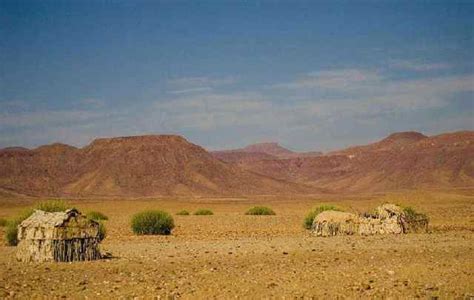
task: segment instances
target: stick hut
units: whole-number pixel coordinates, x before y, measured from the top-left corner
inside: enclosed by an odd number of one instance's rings
[[[87,218],[75,209],[70,209],[64,212],[57,212],[51,213],[38,210],[25,220],[18,227],[18,237],[19,243],[17,247],[17,259],[26,262],[43,262],[52,261],[61,262],[84,261],[95,260],[101,258],[99,246],[100,241],[99,234],[99,224],[96,222]]]

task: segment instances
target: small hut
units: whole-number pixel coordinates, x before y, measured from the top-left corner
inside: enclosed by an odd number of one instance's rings
[[[100,240],[99,233],[99,224],[96,222],[87,218],[75,209],[70,209],[63,212],[45,212],[37,209],[32,215],[21,223],[18,227],[18,237],[19,243],[17,247],[17,259],[26,262],[45,262],[49,261],[64,262],[95,260],[101,258],[99,247]]]
[[[414,212],[408,214],[399,206],[392,204],[383,204],[375,209],[373,213],[367,213],[363,215],[359,215],[351,213],[336,211],[326,211],[322,212],[316,216],[313,222],[312,229],[314,235],[319,236],[352,235],[396,234],[412,232],[426,232],[428,229],[428,219],[425,215]]]

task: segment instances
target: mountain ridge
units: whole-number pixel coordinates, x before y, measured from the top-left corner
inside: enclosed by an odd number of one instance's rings
[[[302,185],[287,182],[246,171],[216,159],[200,146],[190,143],[182,137],[171,135],[149,135],[132,137],[104,138],[94,140],[83,148],[79,148],[57,143],[38,147],[32,150],[12,151],[0,150],[0,188],[14,192],[35,196],[131,196],[188,195],[207,195],[262,194],[268,193],[307,192],[307,188]]]
[[[374,192],[403,189],[446,187],[474,187],[474,131],[460,131],[452,133],[446,133],[427,137],[417,133],[403,134],[393,134],[379,141],[366,145],[352,147],[332,152],[316,157],[282,159],[278,160],[261,160],[250,163],[236,160],[232,162],[242,168],[260,174],[265,174],[279,179],[306,184],[321,188],[328,188],[334,191],[367,192]]]
[[[81,148],[59,143],[40,146],[36,148],[8,147],[0,150],[0,189],[6,193],[35,196],[82,197],[142,197],[184,195],[245,195],[268,194],[306,194],[326,192],[376,192],[403,189],[450,187],[474,187],[474,131],[460,131],[432,136],[427,136],[414,132],[394,133],[381,140],[365,145],[351,147],[321,155],[309,156],[296,152],[282,150],[277,143],[267,143],[241,149],[209,152],[178,135],[152,135],[106,138],[100,138]]]
[[[271,159],[279,159],[299,157],[316,156],[320,155],[323,153],[318,151],[304,152],[296,152],[283,147],[279,143],[275,142],[262,142],[248,145],[242,148],[236,149],[224,150],[210,151],[215,157],[220,158],[232,160],[238,159],[239,154],[249,159],[253,156],[266,155],[266,158]]]

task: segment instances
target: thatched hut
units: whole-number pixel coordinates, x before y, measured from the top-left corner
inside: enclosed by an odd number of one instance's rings
[[[312,229],[314,235],[319,236],[350,235],[363,235],[386,234],[399,234],[411,232],[426,232],[428,229],[428,218],[424,215],[413,212],[409,213],[398,206],[393,204],[383,204],[375,209],[373,213],[367,213],[361,216],[356,214],[337,211],[326,211],[322,212],[316,216],[313,222]]]
[[[63,262],[95,260],[101,258],[99,247],[100,240],[99,233],[99,223],[89,219],[75,209],[70,209],[63,212],[57,212],[51,213],[38,210],[25,220],[18,227],[18,237],[19,243],[17,247],[17,259],[21,261],[30,262],[43,262],[50,261]]]
[[[345,212],[328,210],[322,212],[316,216],[313,222],[312,229],[314,234],[318,236],[324,236],[347,235],[353,235],[358,233],[359,225],[360,220],[358,216],[354,214]]]

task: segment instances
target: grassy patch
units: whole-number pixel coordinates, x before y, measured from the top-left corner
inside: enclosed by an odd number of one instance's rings
[[[99,240],[101,241],[105,239],[107,235],[107,232],[104,222],[99,220],[100,221],[96,221],[99,223]]]
[[[405,214],[406,220],[408,222],[415,222],[421,220],[419,219],[424,219],[429,220],[427,215],[422,213],[417,212],[414,208],[407,206],[409,207],[403,207],[403,210]]]
[[[305,216],[303,224],[304,228],[309,229],[311,229],[314,219],[317,215],[324,211],[331,210],[338,211],[342,211],[341,209],[335,206],[331,205],[321,205],[318,207],[313,208],[306,216]]]
[[[215,214],[211,211],[213,210],[207,209],[201,209],[197,210],[195,213],[194,211],[194,215],[211,215]]]
[[[5,237],[9,246],[16,246],[18,243],[17,235],[18,233],[18,225],[33,214],[35,210],[42,210],[48,212],[59,212],[64,211],[68,209],[66,202],[59,200],[48,200],[37,203],[34,207],[26,209],[13,219],[7,223]]]
[[[7,242],[8,245],[12,246],[16,246],[18,243],[17,235],[18,235],[17,224],[13,224],[13,222],[9,222],[7,228],[6,226],[5,234],[5,238]]]
[[[46,200],[48,201],[44,201],[37,203],[34,207],[34,209],[39,210],[41,210],[47,212],[62,212],[66,210],[71,207],[68,207],[67,203],[61,200]]]
[[[0,227],[4,227],[7,226],[8,222],[7,219],[1,218],[0,219]]]
[[[251,208],[244,214],[249,215],[275,215],[275,213],[271,208],[263,206],[256,206]]]
[[[185,216],[190,215],[189,211],[185,210],[182,210],[176,213],[176,215],[178,215]]]
[[[131,226],[132,230],[135,234],[144,235],[168,235],[174,227],[174,221],[172,217],[169,213],[163,211],[157,210],[148,210],[136,214],[132,217]]]
[[[86,216],[90,219],[92,220],[99,221],[108,220],[108,216],[107,216],[101,212],[97,211],[89,211]]]
[[[86,217],[91,220],[96,221],[99,225],[99,233],[98,237],[100,241],[102,241],[106,238],[107,234],[106,226],[105,225],[104,221],[108,220],[108,217],[104,214],[98,211],[91,211],[86,214]]]

